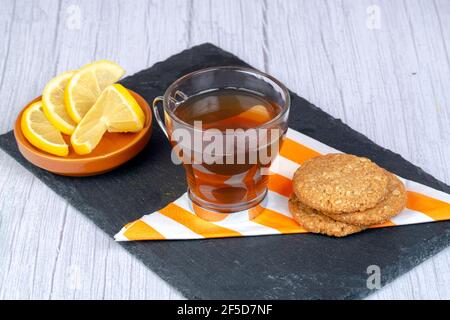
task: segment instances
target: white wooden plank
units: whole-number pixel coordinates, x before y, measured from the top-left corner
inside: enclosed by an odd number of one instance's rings
[[[263,48],[265,28],[264,21],[264,2],[257,0],[227,0],[221,1],[207,0],[193,0],[192,4],[192,8],[189,37],[189,44],[190,46],[206,42],[210,42],[238,55],[244,60],[250,62],[253,66],[264,70],[264,52]]]

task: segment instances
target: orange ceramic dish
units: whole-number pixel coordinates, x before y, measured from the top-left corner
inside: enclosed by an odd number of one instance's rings
[[[133,91],[129,90],[144,112],[145,116],[145,123],[142,131],[135,133],[106,133],[97,147],[89,155],[77,155],[70,146],[68,157],[61,157],[50,154],[36,148],[27,141],[21,130],[21,118],[24,110],[33,103],[40,100],[41,96],[30,102],[20,113],[16,121],[14,129],[14,133],[20,152],[28,161],[41,168],[56,174],[71,176],[88,176],[100,174],[111,170],[123,164],[134,157],[143,149],[150,139],[151,134],[152,114],[146,101],[139,95]],[[66,142],[70,145],[70,136],[63,135]]]

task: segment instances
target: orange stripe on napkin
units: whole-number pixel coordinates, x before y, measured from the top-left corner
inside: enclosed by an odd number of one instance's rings
[[[259,215],[252,219],[251,221],[277,230],[282,234],[297,233],[301,233],[308,232],[304,228],[299,225],[295,220],[284,215],[269,209],[264,208]]]
[[[292,192],[292,184],[291,180],[285,177],[275,173],[270,173],[268,184],[268,186],[269,190],[270,190],[286,197],[290,197],[290,196]]]
[[[306,161],[314,157],[321,155],[320,153],[303,145],[298,143],[291,139],[285,138],[280,151],[280,155],[293,161],[299,164],[303,164]]]
[[[165,239],[165,237],[153,228],[146,223],[141,220],[137,220],[136,222],[132,223],[130,223],[128,229],[124,232],[124,236],[130,240],[161,240]]]
[[[449,219],[450,215],[450,204],[427,196],[423,194],[411,191],[407,191],[407,207],[412,210],[419,211],[425,214],[430,217],[434,220],[445,220]]]
[[[370,226],[370,228],[377,228],[390,227],[395,226],[397,225],[393,223],[393,222],[389,220],[390,221],[383,222],[385,223]]]
[[[180,223],[194,232],[203,236],[206,238],[227,237],[235,237],[242,236],[241,234],[233,230],[226,228],[218,226],[210,222],[206,221],[202,219],[182,208],[178,206],[173,203],[171,203],[164,208],[158,211],[162,214]]]

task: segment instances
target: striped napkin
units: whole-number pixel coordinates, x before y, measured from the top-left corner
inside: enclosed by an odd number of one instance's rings
[[[190,201],[187,193],[165,207],[126,225],[115,236],[115,241],[196,239],[249,236],[301,233],[308,232],[293,220],[288,208],[288,199],[292,191],[291,180],[296,169],[305,161],[320,154],[335,153],[339,151],[315,140],[294,130],[289,129],[279,155],[270,166],[269,189],[268,194],[264,201],[254,208],[237,213],[229,214],[220,214],[209,212],[193,205]],[[450,220],[450,195],[413,181],[399,177],[405,184],[408,197],[407,208],[398,215],[382,225],[373,226],[373,228],[396,226],[432,222],[443,220]]]

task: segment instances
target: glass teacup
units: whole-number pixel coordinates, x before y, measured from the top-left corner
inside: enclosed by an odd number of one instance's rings
[[[156,120],[172,144],[172,160],[176,163],[182,163],[186,171],[189,196],[194,205],[213,212],[222,213],[232,213],[252,208],[259,204],[266,195],[270,164],[279,151],[286,131],[290,104],[289,91],[282,83],[271,76],[252,69],[239,67],[214,67],[193,72],[178,79],[167,89],[164,95],[156,98],[152,103]],[[163,101],[164,123],[160,117],[157,107],[159,101]]]

